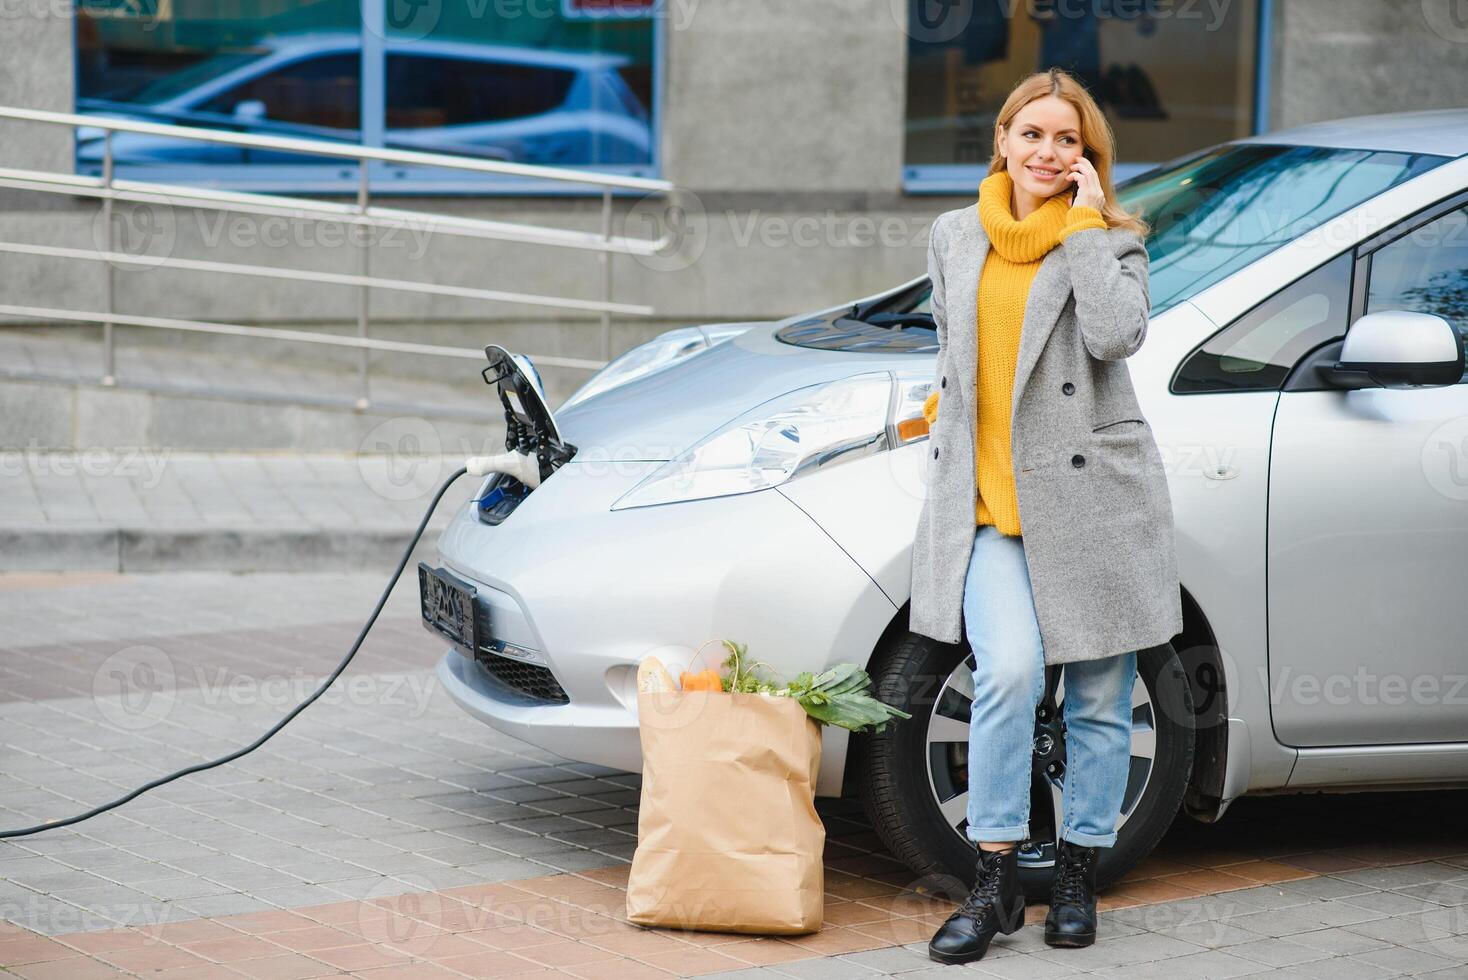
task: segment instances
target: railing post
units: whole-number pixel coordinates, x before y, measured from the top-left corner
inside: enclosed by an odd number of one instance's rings
[[[105,386],[116,386],[114,337],[114,324],[110,318],[115,312],[115,271],[111,260],[105,262],[105,310],[109,318],[103,322],[103,368],[101,384]],[[112,136],[112,130],[107,130],[104,134],[103,183],[104,187],[103,216],[106,233],[105,239],[107,252],[115,252],[113,181],[114,166]]]
[[[611,303],[612,298],[612,255],[609,249],[604,247],[600,253],[603,275],[603,302]],[[611,188],[604,186],[602,193],[602,236],[604,243],[609,244],[611,237],[612,206]],[[610,341],[610,312],[603,310],[601,314],[601,359],[608,362],[611,358]]]
[[[356,403],[357,409],[366,411],[370,404],[369,375],[369,349],[365,346],[360,348],[359,371],[359,393]],[[357,212],[365,218],[369,201],[369,174],[370,160],[359,158],[359,182],[357,198]],[[358,338],[366,340],[368,335],[370,287],[364,283],[358,287]],[[370,262],[369,248],[364,239],[358,237],[357,256],[358,274],[365,277],[369,274]],[[362,234],[370,234],[370,228],[364,220],[357,227]]]

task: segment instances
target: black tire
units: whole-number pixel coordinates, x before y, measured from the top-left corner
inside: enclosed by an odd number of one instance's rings
[[[940,799],[948,799],[953,813],[956,791],[966,794],[967,744],[948,742],[929,743],[929,727],[936,712],[968,722],[968,696],[948,685],[960,669],[971,671],[974,663],[967,644],[944,644],[908,631],[877,655],[870,669],[877,697],[914,715],[867,738],[859,793],[876,833],[894,855],[919,876],[914,888],[958,900],[973,885],[976,849],[963,832],[964,818],[950,824],[940,808]],[[1150,725],[1155,749],[1150,759],[1135,754],[1114,847],[1101,849],[1097,869],[1098,892],[1140,862],[1153,849],[1176,817],[1191,773],[1195,736],[1192,695],[1182,665],[1170,643],[1138,652],[1137,673],[1146,696],[1136,695],[1134,730],[1145,732]],[[1062,666],[1047,667],[1047,694],[1037,714],[1030,829],[1036,838],[1020,846],[1020,883],[1029,901],[1047,902],[1055,858],[1058,797],[1052,806],[1052,790],[1063,783],[1064,744],[1062,731],[1055,719],[1057,681],[1063,687]],[[1042,734],[1050,735],[1051,752],[1041,756]]]

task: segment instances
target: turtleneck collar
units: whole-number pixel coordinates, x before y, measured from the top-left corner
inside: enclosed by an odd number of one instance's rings
[[[1012,179],[1006,170],[1000,169],[981,180],[977,207],[982,225],[993,247],[1006,259],[1012,262],[1033,262],[1042,258],[1060,242],[1059,234],[1065,227],[1070,206],[1065,193],[1058,193],[1050,197],[1022,220],[1016,220],[1011,209]]]

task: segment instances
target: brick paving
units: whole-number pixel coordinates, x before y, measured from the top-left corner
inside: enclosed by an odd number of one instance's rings
[[[1468,977],[1468,834],[1455,819],[1468,795],[1459,791],[1244,798],[1212,827],[1181,818],[1149,859],[1100,897],[1100,940],[1085,950],[1051,950],[1040,937],[1045,905],[1031,905],[1022,930],[996,939],[984,960],[957,968],[928,961],[924,944],[953,906],[884,853],[853,800],[818,801],[827,830],[825,927],[808,937],[763,937],[648,929],[625,922],[623,885],[635,842],[639,776],[563,760],[471,721],[438,689],[431,669],[440,648],[417,624],[413,582],[403,581],[347,675],[271,742],[230,765],[184,778],[79,825],[0,844],[0,970],[33,980],[99,976],[299,978],[343,974],[379,977],[757,977],[976,976],[1221,977]],[[196,574],[0,576],[0,827],[17,827],[83,810],[155,776],[247,744],[306,694],[347,648],[382,583],[378,575]]]

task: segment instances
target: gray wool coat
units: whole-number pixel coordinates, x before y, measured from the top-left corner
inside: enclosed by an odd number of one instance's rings
[[[1011,447],[1021,529],[1046,665],[1094,659],[1165,644],[1183,629],[1173,512],[1163,464],[1150,424],[1142,415],[1124,359],[1137,351],[1145,338],[1149,313],[1148,256],[1141,238],[1129,230],[1091,228],[1072,233],[1043,258],[1026,299],[1013,393]],[[943,642],[957,643],[966,636],[961,603],[976,530],[977,285],[990,245],[974,205],[941,213],[932,225],[927,260],[933,287],[931,306],[939,341],[935,380],[940,405],[926,452],[927,488],[912,551],[910,630]]]

